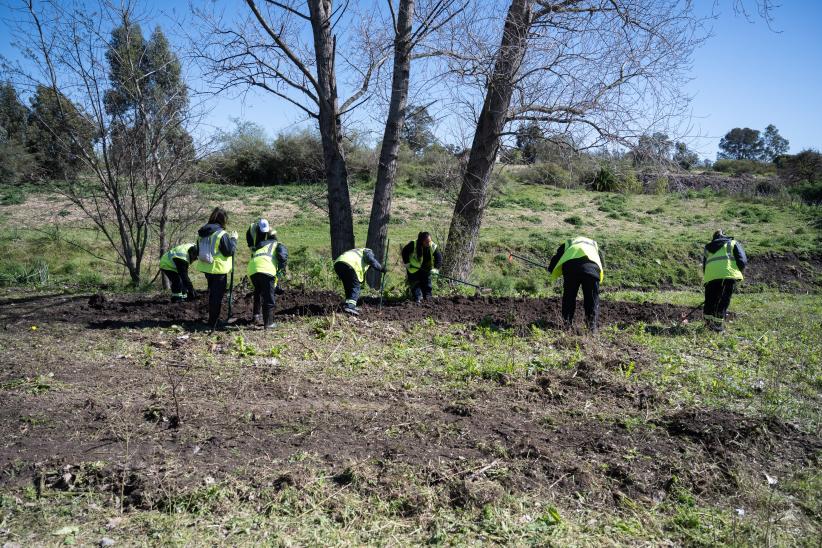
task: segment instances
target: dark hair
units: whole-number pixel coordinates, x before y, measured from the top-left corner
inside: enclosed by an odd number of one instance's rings
[[[430,233],[424,231],[418,233],[416,244],[416,254],[419,259],[423,256],[423,243],[430,237]]]
[[[220,207],[215,207],[211,213],[208,222],[210,224],[216,224],[220,225],[225,230],[227,223],[228,219],[228,215],[226,211]]]
[[[198,257],[198,253],[199,253],[197,245],[191,245],[188,249],[187,251],[189,262],[193,262]]]
[[[724,236],[722,229],[719,229],[714,232],[713,237],[714,240]]]

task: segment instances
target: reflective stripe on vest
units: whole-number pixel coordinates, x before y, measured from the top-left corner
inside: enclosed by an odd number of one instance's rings
[[[570,260],[585,257],[596,264],[599,268],[600,273],[599,280],[602,282],[604,275],[603,269],[598,251],[598,245],[594,240],[583,237],[578,237],[565,242],[565,249],[563,254],[551,274],[551,280],[556,280],[563,274],[562,269],[563,264]]]
[[[704,252],[705,262],[705,267],[703,279],[703,283],[707,283],[714,280],[727,279],[743,280],[743,275],[737,265],[733,252],[736,241],[730,240],[716,251],[712,253],[708,251],[707,246]]]
[[[333,262],[341,262],[350,266],[355,272],[360,283],[364,281],[365,277],[365,273],[368,269],[370,265],[364,263],[364,252],[365,248],[356,248],[343,253]]]
[[[247,272],[249,276],[258,273],[267,274],[276,277],[278,270],[274,259],[274,255],[278,242],[272,242],[254,251],[247,268]]]
[[[409,260],[407,271],[412,274],[417,272],[422,266],[425,256],[425,250],[422,254],[422,257],[418,257],[416,251],[416,241],[412,241],[413,247],[410,259]],[[437,249],[437,244],[432,242],[430,247],[431,261],[431,268],[434,268],[434,255]]]
[[[225,230],[220,230],[213,233],[209,238],[209,243],[212,249],[213,262],[211,264],[198,261],[195,264],[197,270],[204,273],[219,274],[226,274],[232,271],[233,263],[232,257],[227,257],[222,254],[219,249],[220,241],[223,235],[226,234]]]
[[[174,247],[162,255],[159,265],[160,269],[175,272],[179,272],[173,259],[181,259],[190,264],[188,257],[188,249],[195,244],[189,243],[185,243]]]

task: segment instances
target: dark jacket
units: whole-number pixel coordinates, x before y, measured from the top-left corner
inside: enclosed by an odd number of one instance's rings
[[[236,250],[236,240],[229,237],[228,233],[226,233],[220,238],[219,250],[222,255],[228,257],[234,255]],[[208,237],[220,230],[224,230],[222,227],[216,224],[206,224],[198,230],[198,237],[201,238]]]
[[[282,244],[277,241],[276,237],[262,240],[258,240],[257,246],[252,250],[254,251],[272,243],[276,243],[275,254],[274,252],[277,262],[277,269],[280,273],[286,269],[288,258],[288,249]],[[261,234],[267,235],[265,232]]]
[[[563,275],[570,274],[582,274],[591,276],[599,279],[600,274],[600,270],[598,265],[586,257],[580,257],[580,258],[568,260],[563,265]],[[565,251],[565,242],[558,247],[556,252],[549,263],[548,272],[552,273]],[[604,270],[605,264],[601,250],[598,249],[599,258]]]
[[[256,239],[257,245],[254,244],[255,238],[254,239],[255,234],[253,234],[251,228],[247,229],[246,234],[246,238],[247,246],[253,251],[259,248],[261,242],[267,238],[271,237],[271,234],[262,232],[259,230],[259,226],[255,224],[254,228],[254,232],[256,233]]]
[[[748,259],[743,248],[739,242],[737,241],[733,249],[733,253],[737,266],[741,272],[743,272],[748,263]],[[722,236],[713,240],[705,246],[705,250],[709,253],[715,253],[733,239],[733,237],[726,236]],[[706,258],[704,254],[703,257],[702,268],[704,273],[706,263]]]
[[[433,268],[440,269],[443,261],[441,252],[437,249],[434,253],[432,262],[431,251],[431,247],[427,248],[424,248],[422,264],[419,270],[429,271]],[[408,264],[410,261],[412,253],[414,253],[415,241],[411,240],[402,250],[402,259],[404,264]]]

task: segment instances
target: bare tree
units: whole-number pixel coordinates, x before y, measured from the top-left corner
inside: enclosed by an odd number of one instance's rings
[[[222,16],[203,12],[198,13],[204,24],[205,37],[195,42],[196,54],[205,64],[207,76],[214,79],[217,92],[237,86],[262,89],[295,106],[319,125],[327,184],[327,196],[332,258],[354,247],[353,221],[348,182],[348,173],[343,144],[342,117],[368,99],[369,86],[386,57],[378,47],[365,47],[360,52],[350,51],[350,55],[342,55],[336,32],[338,25],[343,25],[349,5],[347,1],[335,9],[332,0],[306,0],[307,13],[297,0],[267,1],[245,0],[250,12],[238,20],[225,21]],[[337,57],[348,61],[350,72],[358,81],[353,87],[350,96],[341,103],[338,98]]]
[[[411,63],[415,48],[426,38],[446,25],[465,8],[466,3],[452,0],[422,0],[418,5],[416,0],[399,0],[395,9],[393,0],[386,0],[391,14],[391,25],[393,32],[393,66],[389,104],[380,151],[375,190],[372,203],[366,246],[380,253],[385,247],[396,175],[401,133],[405,122],[410,83]],[[369,271],[368,276],[370,284],[375,285],[379,277],[379,272]]]
[[[166,239],[190,221],[189,206],[197,206],[186,199],[189,181],[197,158],[189,131],[196,121],[183,98],[187,90],[179,78],[174,85],[160,85],[160,80],[169,77],[168,64],[176,61],[176,57],[153,56],[159,64],[138,67],[134,64],[151,57],[156,41],[138,41],[142,36],[131,6],[103,2],[93,14],[81,3],[25,0],[19,8],[18,41],[34,72],[3,59],[3,68],[24,85],[53,102],[49,116],[37,119],[65,154],[79,157],[86,173],[83,177],[65,179],[57,188],[91,219],[117,253],[118,260],[128,271],[132,284],[137,285],[142,281],[143,260],[152,235],[160,231]]]
[[[443,269],[451,275],[469,276],[488,199],[492,175],[502,141],[516,124],[537,122],[550,138],[578,144],[580,148],[597,147],[609,143],[628,145],[639,136],[683,117],[689,98],[681,91],[693,51],[707,35],[706,20],[695,15],[688,0],[510,0],[497,49],[488,48],[499,28],[487,17],[475,12],[463,33],[452,35],[446,45],[462,96],[472,97],[465,87],[481,90],[482,106],[467,105],[477,124],[471,150],[450,227]],[[733,0],[736,7],[744,0]]]

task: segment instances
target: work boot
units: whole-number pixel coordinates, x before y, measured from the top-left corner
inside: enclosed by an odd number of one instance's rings
[[[359,308],[358,310],[355,306],[352,306],[346,305],[343,310],[346,313],[356,316],[360,314]]]
[[[185,297],[183,296],[175,295],[171,297],[171,302],[174,303],[179,303],[184,301],[185,299]]]
[[[262,315],[262,321],[264,329],[273,329],[278,325],[272,320],[273,311],[269,310],[265,310]]]

